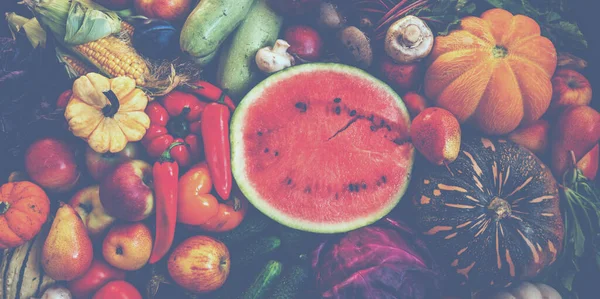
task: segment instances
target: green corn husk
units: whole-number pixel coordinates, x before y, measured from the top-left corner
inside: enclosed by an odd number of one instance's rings
[[[18,35],[24,35],[28,39],[34,49],[35,48],[40,47],[45,48],[46,44],[46,33],[41,26],[36,18],[29,19],[12,12],[8,13],[7,11],[6,15],[6,19],[13,38],[16,39]]]
[[[121,20],[116,13],[107,9],[88,0],[25,0],[23,1],[34,14],[42,26],[50,30],[59,41],[67,45],[78,45],[97,40],[120,32],[121,28]]]

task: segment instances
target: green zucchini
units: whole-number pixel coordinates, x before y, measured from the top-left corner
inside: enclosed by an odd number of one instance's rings
[[[182,28],[180,36],[180,47],[182,51],[190,56],[198,63],[202,65],[208,64],[216,55],[217,50],[225,40],[239,25],[247,15],[255,0],[201,0],[187,18]]]
[[[281,240],[275,236],[271,236],[267,237],[261,237],[257,239],[250,241],[250,243],[241,247],[237,247],[240,249],[232,249],[231,256],[231,262],[232,268],[236,269],[240,269],[266,255],[273,252],[279,248],[281,244]]]
[[[255,56],[257,51],[263,47],[272,46],[277,39],[282,27],[283,21],[282,17],[272,10],[266,0],[257,0],[244,20],[233,34],[232,39],[226,42],[220,55],[217,76],[217,84],[222,88],[227,90],[229,95],[236,101],[240,100],[250,88],[264,76],[255,64]]]
[[[232,244],[246,240],[257,236],[266,231],[275,224],[275,222],[254,208],[251,207],[248,211],[245,218],[239,226],[232,230],[228,232],[223,233],[216,236],[217,238],[228,246]]]
[[[270,288],[276,283],[278,279],[281,274],[283,266],[282,266],[281,262],[274,260],[269,260],[265,265],[255,280],[250,286],[244,293],[240,299],[259,299],[266,298]]]
[[[274,288],[272,293],[268,298],[277,299],[292,299],[299,298],[304,286],[308,280],[310,273],[310,266],[306,263],[299,265],[294,265],[284,271],[280,281]]]
[[[282,226],[281,225],[280,232],[280,236],[282,243],[282,249],[288,254],[295,259],[299,257],[304,254],[308,254],[313,251],[321,240],[321,236],[317,234],[297,230]]]

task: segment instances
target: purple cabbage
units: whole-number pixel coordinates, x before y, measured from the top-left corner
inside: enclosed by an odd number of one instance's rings
[[[419,299],[441,298],[442,277],[425,245],[412,230],[402,223],[386,217],[377,225],[369,226],[349,232],[321,243],[313,253],[312,258],[312,264],[316,280],[316,290],[322,298],[338,298]]]

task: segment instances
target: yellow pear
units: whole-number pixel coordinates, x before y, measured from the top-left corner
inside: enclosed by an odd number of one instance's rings
[[[44,244],[42,252],[42,266],[47,275],[56,280],[72,280],[84,274],[90,267],[93,257],[93,246],[85,226],[77,212],[70,206],[61,202],[59,209],[57,211],[49,232]]]

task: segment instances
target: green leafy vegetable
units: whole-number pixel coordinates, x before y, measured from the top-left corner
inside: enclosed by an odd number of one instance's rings
[[[583,276],[578,276],[582,267],[590,260],[595,261],[597,270],[600,270],[600,246],[596,237],[600,230],[600,191],[580,171],[575,166],[564,175],[562,189],[562,199],[565,236],[562,260],[559,266],[546,281],[562,293],[563,298],[578,298],[577,291],[572,287],[577,279],[587,279]],[[576,160],[573,155],[572,160]]]
[[[580,50],[588,47],[587,41],[576,23],[572,21],[564,19],[564,15],[569,12],[566,0],[548,0],[544,1],[540,0],[484,0],[489,4],[494,7],[506,9],[514,14],[519,14],[526,15],[534,19],[539,23],[542,30],[542,34],[550,39],[558,49],[575,49]]]
[[[459,26],[461,18],[462,18],[468,15],[472,15],[476,10],[477,7],[473,0],[446,0],[442,1],[437,1],[425,7],[417,9],[411,13],[427,22],[433,31],[439,35],[446,35],[451,31]]]

